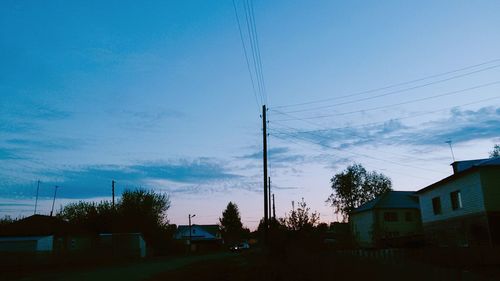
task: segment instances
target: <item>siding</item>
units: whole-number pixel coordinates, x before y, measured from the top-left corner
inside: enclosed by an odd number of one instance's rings
[[[360,246],[365,247],[369,247],[373,245],[373,232],[374,216],[372,211],[367,211],[358,213],[351,214],[350,219],[351,227],[356,241]]]
[[[483,193],[481,187],[481,178],[479,172],[476,171],[458,178],[452,181],[443,184],[433,189],[419,195],[422,220],[423,224],[430,222],[438,221],[457,217],[479,213],[485,211]],[[452,210],[450,197],[450,193],[460,189],[462,202],[462,208],[457,210]],[[432,204],[432,198],[436,197],[440,196],[442,213],[434,216]]]
[[[481,169],[481,184],[482,182],[486,210],[490,212],[500,212],[500,167],[485,167]]]
[[[384,209],[376,211],[378,218],[378,224],[380,228],[380,235],[383,236],[389,232],[397,232],[399,236],[408,236],[422,234],[422,228],[419,210],[411,209]],[[384,212],[392,212],[397,213],[398,217],[398,221],[384,221]],[[406,221],[405,216],[406,212],[410,212],[412,215],[412,221]]]

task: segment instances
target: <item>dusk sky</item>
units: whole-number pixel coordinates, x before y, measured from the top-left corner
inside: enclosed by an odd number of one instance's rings
[[[253,90],[232,0],[214,1],[0,1],[0,216],[20,217],[33,214],[37,180],[41,180],[38,212],[49,214],[55,185],[59,186],[55,207],[79,200],[98,201],[111,199],[111,180],[117,180],[117,195],[127,188],[141,187],[169,194],[172,202],[168,217],[174,224],[187,224],[188,214],[195,214],[194,224],[216,224],[229,200],[238,204],[244,225],[254,229],[263,214],[261,99]],[[254,0],[253,6],[267,99],[269,126],[269,164],[277,216],[283,216],[291,207],[291,202],[303,198],[327,223],[339,219],[325,202],[331,192],[328,180],[354,162],[390,176],[395,190],[418,190],[451,174],[452,155],[446,141],[451,139],[456,160],[486,158],[495,143],[500,143],[500,1],[274,1]],[[244,19],[245,1],[234,0],[248,53],[249,39]]]

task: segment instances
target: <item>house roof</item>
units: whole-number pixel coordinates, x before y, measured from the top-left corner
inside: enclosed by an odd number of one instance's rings
[[[454,168],[454,174],[451,175],[441,180],[423,188],[415,192],[418,194],[424,193],[437,187],[443,184],[451,181],[462,176],[473,172],[485,167],[500,167],[500,156],[495,158],[481,159],[462,161],[456,161],[451,164]]]
[[[419,209],[419,204],[418,197],[411,191],[389,191],[372,200],[365,203],[360,206],[352,211],[351,213],[357,213],[374,209]]]
[[[218,233],[220,233],[220,229],[219,225],[192,225],[192,227],[196,227],[194,226],[201,228],[205,231],[213,235],[213,236],[217,236]],[[179,225],[177,229],[178,232],[187,231],[189,231],[189,226],[187,225]]]
[[[476,167],[495,166],[500,165],[500,157],[494,157],[496,158],[476,159],[474,160],[456,161],[451,164],[454,168],[454,172],[457,173],[462,172],[468,169]]]
[[[85,232],[81,227],[71,224],[59,218],[36,214],[13,222],[5,226],[0,229],[0,236],[34,236],[57,235],[63,235],[81,233]]]

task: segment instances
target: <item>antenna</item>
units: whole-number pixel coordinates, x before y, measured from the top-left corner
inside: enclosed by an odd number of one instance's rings
[[[52,208],[50,213],[50,217],[54,216],[53,215],[54,205],[56,197],[58,186],[56,185],[54,190],[54,194]]]
[[[34,215],[36,215],[37,208],[37,204],[39,192],[40,180],[39,181],[38,179],[37,184],[36,198],[35,202]]]
[[[454,162],[455,162],[455,158],[452,146],[452,141],[451,139],[447,141],[444,143],[448,143],[450,148],[453,161]]]

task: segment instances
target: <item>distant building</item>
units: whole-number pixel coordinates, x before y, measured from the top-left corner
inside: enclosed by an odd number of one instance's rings
[[[190,227],[187,225],[179,225],[175,234],[174,238],[178,240],[186,240],[186,241],[190,239],[194,242],[199,241],[207,241],[220,242],[222,239],[220,227],[217,225],[191,225],[191,236],[190,233]]]
[[[61,253],[81,251],[90,249],[91,245],[91,238],[88,232],[80,227],[69,223],[56,217],[41,215],[33,215],[4,226],[0,231],[1,243],[0,252],[8,248],[11,252],[18,248],[20,252],[25,252],[29,247],[35,251],[34,244],[38,248],[43,244],[44,251],[53,251]],[[49,245],[51,249],[48,249]],[[29,244],[32,246],[27,246]]]
[[[361,247],[380,247],[403,246],[416,242],[421,239],[422,228],[420,216],[418,197],[413,192],[403,191],[389,191],[358,207],[350,213],[349,218],[352,234],[356,244]]]
[[[48,236],[28,236],[0,237],[0,253],[33,253],[40,252],[49,253],[53,251],[53,246],[54,238],[53,234]]]
[[[98,248],[102,254],[109,255],[122,258],[142,258],[146,257],[146,243],[143,238],[141,233],[103,233],[99,235],[98,244]]]
[[[500,246],[500,158],[457,161],[452,164],[454,174],[416,192],[419,197],[423,224],[425,234],[430,243],[441,246]]]

